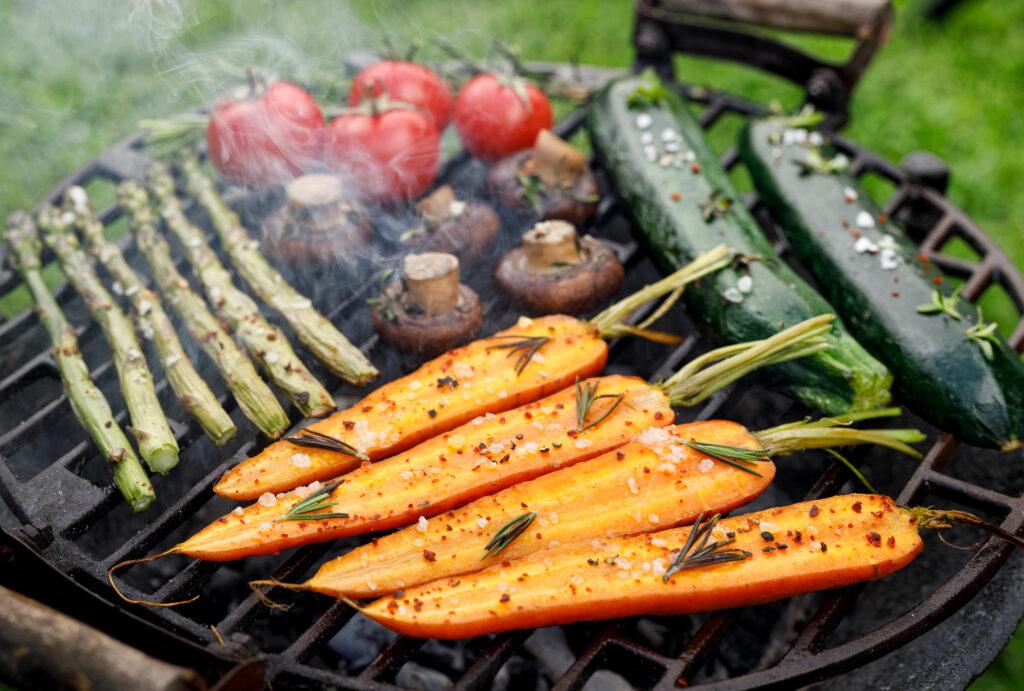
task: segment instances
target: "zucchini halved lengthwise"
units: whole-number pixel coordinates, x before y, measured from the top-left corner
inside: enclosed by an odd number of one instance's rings
[[[455,578],[442,578],[377,600],[359,611],[389,628],[407,635],[453,639],[517,629],[648,614],[681,614],[759,604],[797,595],[884,577],[909,564],[923,549],[918,515],[881,495],[845,495],[723,519],[708,531],[709,540],[689,540],[694,528],[687,527],[625,538],[579,541]]]
[[[680,267],[703,251],[724,242],[740,252],[755,257],[742,268],[725,270],[686,289],[687,310],[729,344],[762,338],[815,315],[835,313],[828,303],[780,260],[744,205],[683,100],[651,74],[612,82],[596,98],[588,113],[588,128],[593,146],[630,214],[637,232],[665,270]],[[815,355],[767,369],[762,374],[768,385],[828,414],[881,407],[890,399],[891,376],[885,367],[863,349],[838,321],[828,340],[832,348]]]
[[[920,253],[901,228],[884,217],[865,191],[843,170],[842,159],[833,164],[832,152],[817,134],[807,132],[798,120],[775,117],[753,123],[742,133],[740,151],[764,202],[781,224],[794,251],[820,281],[822,292],[834,305],[857,338],[893,370],[898,396],[918,414],[970,444],[1011,450],[1020,446],[1024,437],[1024,365],[1005,341],[982,323],[982,314],[973,306],[958,299],[954,289]]]

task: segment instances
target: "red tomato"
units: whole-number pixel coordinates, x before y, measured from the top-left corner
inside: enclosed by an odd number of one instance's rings
[[[396,202],[420,195],[434,182],[438,172],[440,153],[440,138],[432,118],[419,110],[397,107],[379,110],[369,101],[361,106],[362,111],[342,115],[331,122],[326,131],[324,147],[324,160],[331,169],[348,180],[359,192],[364,199],[385,203]]]
[[[324,118],[314,99],[300,87],[286,82],[276,82],[269,85],[263,94],[240,99],[228,99],[217,104],[212,112],[207,129],[207,143],[211,162],[225,177],[238,182],[256,186],[283,182],[314,168],[319,158]]]
[[[425,66],[416,63],[394,60],[390,60],[377,63],[364,69],[357,75],[350,92],[348,103],[353,107],[360,105],[367,97],[374,97],[386,94],[390,99],[410,104],[431,115],[439,132],[448,125],[452,106],[452,97],[449,85],[435,73]]]
[[[470,153],[483,160],[492,161],[533,146],[537,135],[543,129],[550,129],[553,124],[553,116],[549,101],[542,91],[535,86],[514,78],[507,78],[491,74],[481,74],[468,81],[459,92],[454,105],[454,120],[463,142]]]

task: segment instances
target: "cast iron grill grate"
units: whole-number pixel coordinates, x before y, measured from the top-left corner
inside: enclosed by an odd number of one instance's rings
[[[954,613],[989,581],[1011,554],[1011,547],[990,539],[975,552],[913,577],[930,577],[927,590],[912,589],[900,578],[764,607],[695,617],[651,618],[563,628],[572,660],[549,676],[555,689],[579,689],[601,669],[616,672],[640,688],[671,688],[680,680],[713,688],[791,686],[813,682],[846,671],[895,649]],[[262,443],[239,416],[230,397],[221,399],[240,423],[239,442],[229,452],[217,452],[171,402],[166,405],[182,450],[182,463],[169,477],[156,480],[159,502],[146,514],[131,518],[108,482],[88,439],[72,418],[41,328],[28,310],[0,324],[0,492],[23,526],[11,536],[78,586],[112,600],[105,572],[110,565],[164,548],[231,508],[212,495],[211,486],[226,468]],[[178,560],[141,565],[124,573],[122,583],[127,593],[165,602],[203,593],[199,603],[176,609],[130,608],[164,633],[207,647],[212,656],[230,661],[263,654],[267,679],[276,688],[331,686],[366,689],[394,688],[410,661],[441,668],[457,689],[486,688],[497,679],[508,686],[513,663],[524,658],[542,664],[529,650],[529,630],[456,644],[462,663],[437,663],[436,642],[382,636],[345,605],[310,595],[292,598],[297,606],[289,612],[269,611],[246,586],[247,579],[267,576],[291,582],[309,574],[319,561],[361,542],[349,540],[240,564],[208,564]],[[836,135],[858,175],[875,175],[893,184],[884,211],[905,223],[930,259],[964,283],[964,298],[975,301],[994,285],[1002,288],[1020,312],[1024,311],[1024,278],[981,231],[937,190],[910,179],[906,172]],[[923,503],[932,496],[989,514],[1014,533],[1024,521],[1024,475],[1012,468],[1020,453],[985,475],[960,459],[981,453],[959,447],[947,433],[932,433],[933,444],[920,466],[878,449],[858,457],[871,477],[902,503]],[[365,271],[328,286],[313,276],[292,276],[322,310],[381,364],[385,381],[407,371],[414,362],[387,352],[371,334],[364,302],[376,285]],[[786,400],[744,381],[682,416],[687,420],[726,417],[752,425],[768,426],[806,413]],[[677,309],[668,326],[689,338],[674,351],[642,343],[613,343],[609,370],[662,377],[711,344]],[[848,478],[840,466],[810,455],[790,461],[776,484],[755,507],[838,493]],[[598,169],[605,196],[590,232],[614,242],[628,266],[628,292],[658,276],[653,264],[630,238],[628,226]],[[67,186],[140,177],[147,162],[136,136],[110,149],[62,183],[49,197],[55,201]],[[81,303],[64,284],[55,293],[77,328],[94,376],[116,405],[120,400],[105,351]],[[701,123],[709,131],[728,116],[750,117],[763,108],[722,93],[680,87],[702,110]],[[490,289],[484,261],[464,279],[482,294],[489,316],[484,331],[510,324],[518,313]],[[444,165],[443,180],[480,194],[481,166],[458,152]],[[858,597],[868,588],[903,603],[887,614],[858,619]],[[232,198],[250,229],[273,201],[236,194]],[[343,651],[354,636],[378,641],[380,650],[362,651],[363,663]],[[560,121],[558,132],[567,139],[579,131],[585,111],[581,108]],[[943,253],[956,237],[979,256],[972,262]],[[359,394],[329,377],[341,406]],[[0,273],[0,294],[17,289],[17,278],[8,269]],[[745,200],[771,234],[775,230],[754,196]],[[751,625],[766,637],[751,651],[744,634]],[[1019,352],[1024,344],[1024,321],[1018,321],[1010,339]],[[100,214],[107,225],[117,223],[118,209],[109,206]],[[394,259],[384,245],[372,259],[383,264]],[[734,150],[722,157],[729,169],[738,167]],[[133,262],[140,262],[132,244],[123,242]],[[166,402],[171,398],[163,380],[158,389]]]

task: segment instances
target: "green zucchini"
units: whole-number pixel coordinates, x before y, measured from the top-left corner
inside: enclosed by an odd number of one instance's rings
[[[743,204],[725,201],[740,198],[683,100],[649,74],[611,82],[595,99],[589,108],[587,126],[593,148],[632,218],[636,233],[666,271],[676,269],[706,250],[723,243],[755,259],[740,268],[723,270],[686,289],[687,310],[728,344],[763,338],[812,316],[834,312],[827,302],[775,255],[769,242]],[[767,385],[827,414],[875,408],[888,403],[892,378],[887,369],[863,349],[838,320],[828,339],[832,347],[821,353],[766,369],[761,376]]]
[[[1008,450],[1019,447],[1024,436],[1024,364],[1001,337],[969,338],[969,329],[979,331],[979,313],[973,306],[952,296],[952,287],[926,259],[899,226],[881,217],[881,212],[840,163],[831,165],[833,150],[791,120],[775,117],[750,123],[741,136],[740,153],[764,202],[781,225],[796,255],[810,269],[855,336],[893,370],[897,395],[920,416],[969,443]],[[938,295],[949,311],[938,310]]]

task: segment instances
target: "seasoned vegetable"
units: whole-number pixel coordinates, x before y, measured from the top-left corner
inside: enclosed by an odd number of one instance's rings
[[[122,293],[131,303],[133,320],[140,336],[152,341],[158,353],[168,380],[180,404],[200,425],[213,442],[219,446],[225,446],[237,432],[236,425],[192,364],[178,337],[174,326],[164,310],[159,297],[145,286],[138,274],[129,266],[117,244],[106,239],[103,225],[91,209],[86,191],[80,187],[71,187],[67,195],[66,204],[75,216],[75,224],[85,239],[93,256],[99,260],[114,279],[113,291]]]
[[[923,550],[917,515],[884,496],[855,494],[816,500],[725,519],[698,528],[686,527],[627,538],[586,540],[535,553],[520,560],[497,564],[477,573],[437,580],[380,599],[359,611],[389,628],[411,636],[454,639],[508,630],[648,614],[682,614],[759,604],[797,595],[885,577],[910,563]]]
[[[325,564],[302,588],[332,595],[367,598],[444,577],[477,571],[497,561],[515,560],[533,552],[584,539],[631,535],[692,523],[700,514],[725,513],[754,499],[768,486],[776,472],[771,459],[810,448],[872,443],[894,446],[909,454],[914,451],[904,443],[924,438],[915,430],[859,430],[828,419],[815,423],[800,422],[780,430],[752,433],[734,422],[717,420],[645,430],[632,442],[596,458],[517,485],[431,519],[421,518],[416,524],[351,551]],[[498,537],[502,527],[529,520],[529,530],[488,551],[489,538]]]
[[[520,320],[515,326],[436,357],[405,377],[387,383],[352,406],[310,426],[301,434],[270,446],[228,471],[215,487],[217,493],[230,498],[254,500],[264,493],[285,491],[310,482],[339,476],[365,461],[386,458],[486,413],[497,413],[530,402],[571,385],[577,377],[588,377],[603,369],[608,355],[604,338],[635,334],[656,338],[661,335],[646,330],[647,322],[634,327],[621,322],[641,304],[669,294],[702,276],[718,270],[731,261],[725,246],[719,247],[666,278],[613,305],[588,322],[560,315]],[[310,435],[321,435],[310,442]]]
[[[409,524],[424,516],[432,516],[504,488],[583,461],[621,446],[647,428],[669,425],[673,419],[672,407],[695,404],[751,368],[814,352],[821,346],[820,334],[828,329],[827,322],[800,326],[798,333],[781,334],[771,343],[747,344],[745,352],[735,353],[736,346],[727,347],[732,356],[722,360],[722,353],[711,353],[694,360],[663,384],[648,384],[635,377],[609,376],[586,380],[542,400],[496,415],[482,416],[390,459],[364,466],[324,487],[318,483],[287,494],[264,494],[257,503],[223,517],[176,547],[175,551],[214,561],[274,552],[294,546]],[[320,508],[343,515],[312,518],[303,510],[303,521],[288,515],[312,496],[320,496]],[[306,457],[296,453],[291,462],[304,465]]]
[[[826,301],[775,256],[772,248],[743,204],[683,100],[651,74],[614,81],[597,96],[587,115],[592,146],[611,177],[615,189],[631,213],[638,234],[665,268],[677,267],[709,247],[724,242],[744,254],[759,257],[738,270],[726,270],[687,291],[688,311],[703,321],[727,343],[760,338],[814,315],[834,313]],[[827,414],[880,407],[889,400],[891,378],[885,367],[868,354],[837,322],[829,341],[833,347],[812,358],[791,362],[763,374],[771,386]]]
[[[40,242],[32,218],[22,212],[13,212],[6,221],[5,240],[10,250],[10,258],[13,268],[19,272],[34,300],[39,318],[49,334],[53,345],[52,353],[73,411],[100,451],[114,479],[115,484],[133,512],[145,511],[155,498],[155,492],[130,443],[115,420],[105,397],[92,382],[88,368],[80,353],[74,328],[67,321],[57,302],[47,288],[41,273]]]
[[[104,286],[86,254],[81,248],[71,226],[74,218],[66,216],[50,205],[40,212],[38,221],[47,244],[56,254],[67,278],[87,306],[95,321],[99,324],[110,347],[122,392],[131,421],[129,430],[136,439],[142,459],[152,471],[165,474],[177,464],[179,448],[155,392],[153,378],[134,332],[133,325]]]
[[[288,428],[288,417],[271,390],[261,378],[250,360],[207,307],[202,298],[193,291],[189,283],[176,268],[171,257],[169,245],[152,224],[147,204],[140,205],[137,196],[124,198],[130,201],[126,211],[133,217],[131,227],[137,244],[150,267],[155,283],[193,338],[216,365],[244,414],[268,437],[277,438]]]
[[[182,245],[191,267],[216,315],[230,330],[275,386],[282,390],[305,417],[321,417],[337,407],[323,384],[316,379],[294,351],[282,330],[265,319],[253,299],[235,286],[231,276],[198,228],[187,219],[174,192],[174,183],[165,167],[157,162],[148,171],[149,187],[156,199],[160,214],[169,230],[175,234]],[[145,192],[133,183],[128,188],[149,215]]]
[[[819,280],[824,294],[842,315],[853,334],[894,371],[898,395],[921,416],[969,443],[1008,450],[1020,447],[1024,435],[1024,365],[1005,341],[982,323],[982,315],[974,306],[958,300],[958,295],[919,251],[901,228],[886,218],[825,144],[822,135],[799,126],[792,119],[772,118],[754,123],[743,133],[740,150],[761,196],[782,225],[795,252]]]

